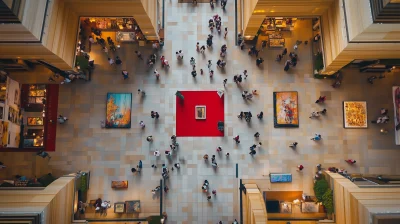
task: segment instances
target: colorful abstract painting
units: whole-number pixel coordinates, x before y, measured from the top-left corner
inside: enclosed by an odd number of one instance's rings
[[[298,101],[298,92],[292,91],[288,92],[274,92],[273,94],[274,110],[274,127],[299,127]]]
[[[131,128],[131,116],[132,98],[132,94],[130,93],[109,93],[107,94],[106,117],[106,122],[105,127],[108,128]]]
[[[367,103],[364,101],[345,101],[343,102],[344,124],[344,128],[366,128],[368,127],[367,116]]]

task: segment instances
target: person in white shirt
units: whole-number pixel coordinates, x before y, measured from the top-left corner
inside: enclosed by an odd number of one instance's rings
[[[114,64],[114,60],[112,58],[108,58],[108,61],[110,65],[113,65]]]

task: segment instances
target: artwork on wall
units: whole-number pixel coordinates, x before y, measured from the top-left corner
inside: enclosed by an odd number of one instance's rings
[[[14,102],[14,104],[19,105],[19,89],[15,89]]]
[[[125,211],[125,203],[123,202],[116,202],[118,203],[114,203],[114,213],[124,213]]]
[[[5,121],[1,121],[0,124],[0,135],[1,145],[4,147],[6,147],[8,143],[8,126],[9,122]]]
[[[42,126],[43,124],[43,117],[28,117],[27,120],[27,125],[30,126]]]
[[[108,128],[131,128],[131,116],[132,98],[132,94],[130,93],[108,93],[107,95],[106,114],[106,122],[105,127]]]
[[[19,120],[19,111],[14,109],[15,108],[9,107],[8,116],[8,120],[15,124],[20,125]]]
[[[128,181],[112,181],[111,184],[111,188],[116,189],[124,189],[128,188]]]
[[[196,106],[195,109],[195,118],[198,119],[206,119],[206,106]]]
[[[141,209],[140,200],[134,200],[130,201],[125,201],[126,204],[125,208],[126,206],[126,213],[135,213],[140,212]]]
[[[344,101],[343,104],[343,113],[344,119],[343,117],[344,128],[366,128],[368,127],[367,116],[367,105],[366,101]]]
[[[274,127],[299,127],[298,101],[298,92],[294,91],[289,91],[287,92],[274,92],[273,94],[274,110]]]

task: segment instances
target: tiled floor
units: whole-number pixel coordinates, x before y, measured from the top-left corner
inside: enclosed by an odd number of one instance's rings
[[[278,64],[274,58],[283,49],[267,49],[259,54],[266,60],[260,68],[255,65],[255,58],[247,55],[247,51],[241,51],[234,44],[234,1],[229,1],[226,12],[222,12],[219,6],[212,11],[208,4],[180,4],[175,1],[166,1],[165,48],[157,55],[164,54],[171,64],[171,69],[162,69],[159,60],[155,66],[162,75],[158,82],[152,71],[147,69],[144,62],[137,59],[133,51],[139,48],[147,58],[152,49],[139,47],[135,44],[122,44],[122,48],[117,52],[124,62],[120,68],[113,68],[108,65],[106,57],[99,46],[93,46],[91,55],[97,63],[92,82],[81,84],[77,83],[61,86],[59,112],[71,119],[57,128],[57,148],[49,163],[52,172],[59,175],[80,170],[91,170],[90,199],[101,197],[112,202],[141,199],[143,211],[139,217],[157,213],[160,199],[149,191],[157,186],[161,178],[161,168],[153,169],[150,165],[168,163],[170,169],[177,160],[182,159],[180,170],[171,171],[171,176],[167,183],[170,189],[165,198],[165,210],[169,216],[169,223],[215,223],[220,220],[231,222],[239,216],[238,181],[235,177],[235,164],[239,163],[239,178],[261,179],[270,172],[292,172],[294,180],[292,184],[281,186],[286,190],[301,190],[312,195],[312,180],[315,164],[322,163],[325,167],[334,166],[345,168],[350,172],[400,174],[400,148],[394,145],[393,123],[378,126],[370,124],[368,129],[343,129],[342,100],[367,100],[370,121],[376,117],[381,107],[388,108],[393,115],[391,86],[400,84],[400,75],[393,73],[371,85],[366,82],[367,74],[359,74],[356,69],[346,69],[341,89],[332,89],[330,80],[320,80],[312,78],[311,46],[302,44],[297,51],[300,60],[297,67],[287,73],[283,71],[284,60]],[[175,91],[180,90],[215,90],[223,87],[222,82],[226,77],[229,81],[226,89],[225,108],[226,136],[222,138],[179,138],[180,147],[176,156],[169,160],[162,156],[157,158],[153,156],[154,149],[168,149],[169,138],[175,131]],[[105,102],[107,92],[133,92],[132,129],[101,129],[100,122],[105,118]],[[299,91],[300,128],[291,129],[273,127],[273,91]],[[214,48],[206,50],[205,56],[195,51],[196,41],[204,45],[208,33],[208,18],[217,13],[221,15],[224,25],[230,30],[227,40],[214,32]],[[32,153],[0,153],[2,162],[13,161],[1,175],[22,174],[33,163]],[[311,21],[299,21],[298,28],[291,34],[286,34],[288,50],[292,49],[296,39],[305,40],[312,38]],[[190,57],[195,57],[198,69],[207,70],[206,61],[212,59],[216,73],[212,80],[206,75],[198,75],[194,80],[190,74]],[[254,114],[264,110],[264,118],[261,122],[254,117],[249,125],[235,116],[242,110],[250,110]],[[221,45],[226,43],[228,47],[227,65],[224,71],[215,67]],[[215,149],[220,144],[224,152],[216,157],[219,167],[216,171],[201,158],[205,154],[216,154]],[[211,189],[217,189],[217,195],[208,203],[200,185],[206,178],[210,183]],[[253,158],[249,155],[248,147],[256,142],[253,136],[256,131],[261,133],[260,141],[264,145]],[[111,180],[129,180],[129,189],[121,191],[111,190]],[[233,75],[242,72],[246,68],[250,76],[238,87],[232,81]],[[261,93],[250,102],[243,101],[241,91],[256,89]],[[311,111],[327,108],[327,115],[317,119],[308,119]],[[136,165],[140,159],[144,162],[144,168],[141,174],[132,175],[130,168]],[[314,103],[320,94],[329,96],[325,105],[318,105]],[[309,139],[315,132],[322,133],[323,140],[317,143]],[[158,111],[162,117],[157,122],[150,118],[150,110]],[[185,55],[183,61],[176,61],[175,52],[182,49]],[[127,69],[131,75],[127,81],[122,78],[121,69]],[[356,159],[357,163],[351,167],[343,161],[349,158]],[[143,100],[136,92],[139,87],[147,92]],[[234,144],[232,137],[239,134],[242,142],[238,145]],[[287,146],[294,141],[300,142],[297,149],[293,150]],[[303,164],[305,168],[302,173],[295,172],[297,164]],[[144,138],[149,135],[154,135],[154,142],[150,144]],[[382,126],[390,131],[386,136],[379,133]],[[142,119],[147,125],[142,131],[138,125]],[[230,152],[230,157],[225,159],[225,152]]]

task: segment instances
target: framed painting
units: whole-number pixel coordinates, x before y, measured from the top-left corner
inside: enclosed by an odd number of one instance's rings
[[[128,181],[112,181],[111,184],[111,188],[116,189],[124,189],[128,188]]]
[[[298,92],[294,91],[290,91],[286,92],[274,92],[273,94],[274,112],[274,126],[275,128],[280,127],[299,127],[299,123],[298,102]]]
[[[367,114],[367,105],[366,101],[344,101],[343,104],[343,113],[344,119],[343,117],[344,128],[366,128],[368,127]]]
[[[195,106],[195,119],[206,119],[206,106]]]
[[[125,211],[125,203],[123,202],[117,202],[115,203],[114,204],[114,213],[124,213]]]
[[[43,117],[28,117],[27,120],[27,125],[30,126],[43,126]]]
[[[132,93],[107,93],[106,116],[105,128],[131,128],[131,119],[132,97]]]
[[[140,200],[133,200],[131,201],[125,201],[126,213],[137,213],[141,211],[141,209]]]

